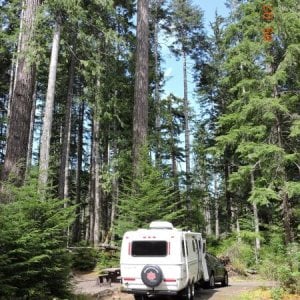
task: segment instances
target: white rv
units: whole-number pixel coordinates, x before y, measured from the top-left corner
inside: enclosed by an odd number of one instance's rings
[[[156,221],[151,223],[149,229],[139,229],[135,231],[129,231],[124,234],[121,249],[120,265],[123,291],[134,294],[135,300],[143,300],[153,295],[172,295],[177,296],[181,299],[193,300],[195,285],[206,281],[210,286],[214,286],[214,282],[218,279],[211,268],[206,265],[205,241],[200,233],[178,230],[169,222],[161,221]],[[226,285],[228,281],[227,273],[220,276],[220,281],[227,280]]]

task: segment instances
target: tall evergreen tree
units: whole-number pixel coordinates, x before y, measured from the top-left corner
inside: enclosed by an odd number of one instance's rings
[[[137,173],[141,148],[146,144],[148,127],[148,87],[149,83],[148,74],[148,63],[149,59],[148,55],[149,47],[149,4],[148,0],[137,0],[137,35],[136,60],[135,79],[134,98],[133,121],[133,160],[134,176],[137,176]]]
[[[15,177],[16,184],[22,184],[25,174],[30,124],[32,106],[35,81],[35,72],[36,70],[34,57],[36,53],[32,48],[32,44],[35,37],[35,28],[37,12],[40,4],[40,0],[27,0],[23,2],[24,6],[22,8],[20,26],[20,32],[18,48],[18,55],[16,65],[15,78],[12,93],[11,103],[9,103],[9,109],[10,113],[8,126],[10,133],[7,137],[6,152],[4,164],[1,174],[1,180],[7,180],[11,176]]]
[[[190,110],[188,96],[187,61],[188,57],[192,57],[195,55],[200,56],[204,38],[203,27],[203,14],[200,8],[195,6],[188,0],[173,0],[170,4],[170,18],[169,29],[171,34],[176,38],[171,47],[172,52],[178,57],[181,57],[183,61],[183,81],[184,98],[185,132],[185,145],[186,167],[186,177],[187,197],[186,201],[187,209],[190,212],[191,208],[190,190],[191,182],[190,178],[191,174],[190,141]]]

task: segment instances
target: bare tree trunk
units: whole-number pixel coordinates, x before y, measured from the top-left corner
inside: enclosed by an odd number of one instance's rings
[[[114,242],[114,231],[113,233],[114,223],[117,211],[117,207],[119,196],[119,187],[118,178],[115,173],[114,175],[112,185],[112,204],[111,208],[110,225],[110,229],[109,231],[110,233],[106,242],[108,243],[113,242]]]
[[[50,64],[48,83],[48,87],[47,91],[45,109],[43,123],[43,128],[41,140],[40,158],[39,171],[39,184],[42,189],[46,187],[48,179],[49,156],[50,154],[50,145],[52,126],[53,112],[54,106],[55,88],[57,68],[58,63],[59,43],[60,39],[61,27],[60,20],[58,19],[55,24]]]
[[[205,207],[204,211],[205,213],[206,229],[206,233],[208,236],[212,235],[212,229],[211,218],[211,214],[209,206],[208,197],[206,197],[205,202]]]
[[[99,146],[100,138],[99,140],[100,123],[98,119],[97,120],[97,115],[95,116],[94,114],[93,121],[94,132],[93,137],[93,152],[94,176],[94,191],[92,191],[94,194],[94,209],[93,213],[94,217],[93,240],[93,245],[96,246],[99,244],[100,236],[100,163],[99,150]]]
[[[189,118],[189,106],[188,95],[187,74],[187,59],[186,54],[183,50],[183,67],[184,89],[184,109],[185,131],[185,148],[186,170],[186,189],[187,193],[186,202],[188,212],[190,212],[192,207],[191,206],[190,191],[191,181],[191,177],[190,156],[190,139]]]
[[[292,213],[291,212],[291,208],[288,195],[287,192],[283,191],[282,194],[281,199],[282,197],[282,207],[283,221],[285,237],[285,243],[288,244],[294,241],[294,234],[291,225],[291,217]]]
[[[6,154],[3,169],[2,167],[1,180],[7,180],[11,174],[15,177],[15,183],[18,185],[22,184],[25,176],[28,143],[30,128],[30,120],[32,108],[32,100],[34,91],[35,75],[35,66],[34,59],[31,58],[30,44],[34,38],[34,26],[37,10],[40,4],[40,0],[25,0],[21,16],[21,30],[19,46],[19,53],[16,64],[18,65],[15,76],[15,86],[9,108],[10,113],[8,125],[9,129],[9,133],[7,138]]]
[[[241,242],[241,238],[240,225],[239,219],[237,216],[236,221],[236,226],[237,238],[238,242]]]
[[[156,113],[155,120],[156,142],[155,156],[155,160],[156,166],[161,166],[161,132],[161,128],[160,97],[160,84],[159,67],[158,50],[159,52],[158,45],[158,39],[159,29],[158,20],[154,20],[155,24],[154,25],[154,52],[155,74],[155,89],[154,93],[155,109]],[[157,10],[160,3],[161,1],[155,1],[156,8]]]
[[[253,210],[254,223],[255,233],[255,258],[257,264],[258,262],[258,260],[260,248],[259,227],[259,222],[257,205],[254,201],[252,204]],[[255,166],[251,171],[251,187],[253,191],[255,187],[254,171]]]
[[[89,229],[89,239],[92,245],[97,246],[100,240],[100,151],[99,147],[100,139],[99,134],[100,136],[100,122],[98,118],[97,102],[96,107],[93,111],[92,118],[92,132],[91,155],[91,175],[90,188],[91,186],[90,193],[90,203],[89,212],[90,216]],[[99,81],[97,81],[97,87],[101,86],[100,85]]]
[[[62,147],[61,160],[59,178],[59,185],[58,190],[60,199],[64,199],[68,198],[68,188],[69,166],[69,157],[70,147],[71,125],[71,116],[72,110],[73,90],[74,79],[75,65],[75,57],[74,52],[72,52],[70,61],[69,70],[69,77],[68,86],[67,99],[65,111],[65,119],[62,138]]]
[[[82,208],[81,199],[81,179],[82,167],[83,145],[83,127],[84,117],[85,105],[83,101],[80,105],[79,114],[78,126],[77,151],[77,158],[76,179],[76,216],[73,228],[73,242],[75,243],[80,241],[81,237],[81,231],[80,220],[81,220],[80,216]]]
[[[94,213],[95,193],[94,194],[95,188],[95,162],[94,164],[95,156],[95,144],[94,140],[95,140],[94,134],[95,136],[94,121],[92,121],[92,131],[91,152],[91,158],[90,173],[89,196],[90,194],[89,201],[89,224],[88,239],[89,241],[93,246],[94,242],[94,220],[95,216]]]
[[[176,154],[175,146],[174,129],[172,119],[168,125],[170,125],[170,142],[171,140],[170,148],[170,152],[172,167],[172,175],[174,182],[174,191],[176,200],[174,201],[178,201],[179,204],[180,202],[180,192],[178,176],[178,172]],[[172,114],[172,104],[170,101],[168,104],[168,112],[171,116]],[[178,207],[178,209],[181,209],[181,207]]]
[[[136,62],[135,79],[134,98],[133,121],[133,168],[134,176],[138,176],[138,168],[140,160],[140,153],[141,149],[146,143],[148,127],[148,58],[149,44],[148,37],[149,33],[148,16],[148,0],[137,0],[137,41]]]
[[[215,233],[216,239],[219,239],[220,232],[219,221],[219,202],[217,190],[218,190],[217,183],[217,178],[214,178],[214,187],[215,205]]]
[[[37,89],[37,83],[36,81],[34,91],[33,98],[32,103],[33,101],[31,116],[30,129],[28,145],[27,161],[26,165],[27,173],[29,172],[31,167],[32,153],[33,143],[34,131],[35,113],[36,107]]]

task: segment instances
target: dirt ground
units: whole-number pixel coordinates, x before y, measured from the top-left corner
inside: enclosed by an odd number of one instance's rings
[[[115,300],[134,300],[133,296],[121,292],[121,285],[118,283],[111,283],[113,284],[105,283],[99,284],[97,273],[90,273],[86,274],[82,273],[83,274],[76,274],[73,281],[74,285],[74,294],[81,295],[86,295],[88,299]],[[216,285],[215,289],[201,289],[196,291],[195,300],[222,300],[231,299],[229,300],[237,299],[240,294],[244,292],[249,291],[256,289],[260,287],[272,287],[276,286],[276,282],[265,281],[261,281],[254,278],[246,280],[241,280],[235,277],[229,279],[229,287],[223,287]],[[163,299],[155,298],[157,300],[161,300]]]

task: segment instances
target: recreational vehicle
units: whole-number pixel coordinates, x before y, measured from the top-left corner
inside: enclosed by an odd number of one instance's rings
[[[122,242],[121,251],[120,263],[123,291],[133,294],[136,300],[143,300],[155,295],[173,295],[180,299],[192,300],[194,297],[195,286],[203,283],[212,287],[216,281],[220,281],[226,286],[228,282],[228,276],[226,270],[221,274],[215,274],[215,269],[211,266],[207,266],[206,246],[205,241],[200,233],[184,231],[174,228],[171,223],[164,221],[155,221],[150,224],[149,229],[139,229],[135,231],[129,231],[124,234]]]

